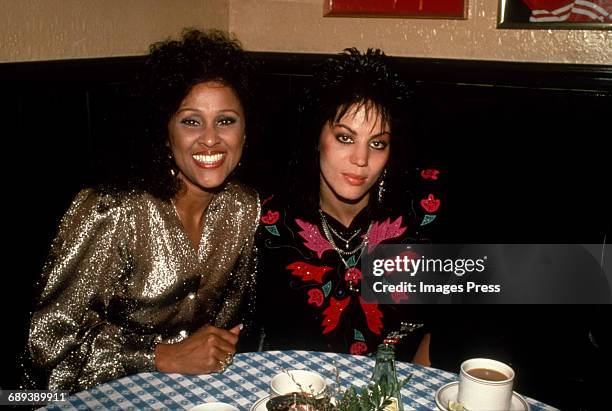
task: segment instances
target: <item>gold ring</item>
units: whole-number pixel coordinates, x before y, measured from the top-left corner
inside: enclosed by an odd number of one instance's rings
[[[226,365],[227,366],[231,365],[233,362],[233,355],[231,354],[227,354],[229,355],[225,358],[224,362]]]
[[[224,360],[219,360],[219,363],[221,367],[219,371],[219,373],[223,373],[226,369],[227,365]]]

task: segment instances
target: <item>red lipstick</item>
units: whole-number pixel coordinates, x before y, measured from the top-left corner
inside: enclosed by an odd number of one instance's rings
[[[367,179],[366,177],[350,173],[341,173],[342,175],[345,179],[350,185],[359,186],[365,184],[365,183]]]
[[[198,167],[206,169],[216,168],[220,166],[224,163],[227,153],[219,151],[203,151],[196,153],[192,154],[193,161]]]

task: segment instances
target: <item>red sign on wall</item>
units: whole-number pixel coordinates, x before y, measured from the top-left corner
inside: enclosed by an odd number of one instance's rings
[[[466,19],[466,14],[467,0],[324,0],[324,16],[365,17],[402,17],[425,18],[439,18]]]

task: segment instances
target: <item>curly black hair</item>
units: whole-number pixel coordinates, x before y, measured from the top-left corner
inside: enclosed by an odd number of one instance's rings
[[[386,191],[382,204],[375,200],[376,196],[370,196],[370,203],[374,211],[388,207],[392,201],[399,201],[403,191],[398,183],[405,172],[405,163],[402,159],[402,155],[405,151],[408,117],[406,116],[413,93],[406,83],[392,69],[392,64],[388,57],[379,49],[368,49],[364,54],[355,48],[348,48],[338,55],[328,59],[316,68],[312,81],[312,85],[306,92],[300,111],[301,121],[300,128],[302,135],[296,145],[293,158],[289,167],[289,187],[293,187],[290,197],[291,205],[304,213],[310,213],[319,208],[319,191],[320,171],[318,145],[321,131],[326,123],[332,124],[340,120],[354,106],[366,109],[366,115],[380,113],[382,125],[390,127],[392,136],[390,159],[386,167],[385,180]]]
[[[136,175],[131,184],[131,188],[141,189],[159,198],[167,200],[173,197],[180,188],[180,181],[171,174],[176,166],[168,142],[168,123],[171,117],[178,109],[183,99],[195,85],[208,81],[217,81],[232,88],[237,95],[244,109],[247,127],[252,113],[252,95],[250,81],[254,69],[254,65],[236,38],[222,31],[216,30],[201,31],[196,29],[186,29],[179,40],[170,39],[152,44],[142,72],[139,79],[142,102],[146,105],[145,129],[138,148],[141,158],[132,173]]]

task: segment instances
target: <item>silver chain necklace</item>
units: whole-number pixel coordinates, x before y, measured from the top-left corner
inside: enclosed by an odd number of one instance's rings
[[[363,253],[368,242],[368,236],[371,225],[371,223],[361,243],[351,250],[343,250],[337,246],[331,234],[331,228],[324,215],[322,211],[319,208],[319,213],[320,213],[323,231],[326,238],[335,251],[337,252],[344,265],[347,269],[353,267],[357,262],[360,258]],[[354,264],[349,264],[349,261],[354,257]],[[355,237],[361,230],[360,230],[352,236],[351,239]],[[347,256],[346,260],[344,256]]]
[[[326,218],[321,210],[319,211],[321,218],[323,230],[325,235],[327,239],[335,250],[340,254],[345,255],[351,255],[356,252],[363,246],[364,242],[357,245],[354,249],[350,250],[346,249],[344,250],[337,246],[330,232],[332,229],[329,224]]]
[[[331,232],[332,233],[341,240],[345,243],[345,250],[349,250],[349,243],[361,232],[361,228],[357,229],[348,239],[345,238],[341,235],[332,227],[329,224],[322,211],[320,209],[319,212],[324,223]]]

